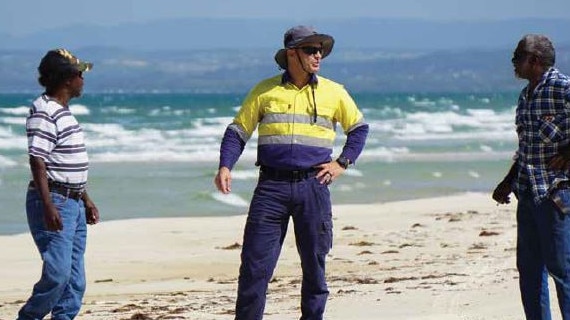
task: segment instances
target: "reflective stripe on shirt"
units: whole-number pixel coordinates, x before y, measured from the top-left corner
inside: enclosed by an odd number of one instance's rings
[[[296,168],[308,165],[312,166],[330,161],[334,142],[336,135],[335,129],[338,123],[346,133],[364,123],[362,114],[343,86],[320,76],[314,87],[315,98],[313,101],[311,83],[300,89],[290,83],[282,83],[282,76],[278,75],[260,82],[247,96],[233,122],[228,128],[235,131],[243,141],[247,142],[255,130],[258,129],[258,158],[259,164],[277,168]],[[314,121],[315,103],[317,112],[317,122]],[[300,148],[291,148],[295,144]],[[295,154],[300,151],[304,154]],[[271,148],[266,147],[273,144]]]

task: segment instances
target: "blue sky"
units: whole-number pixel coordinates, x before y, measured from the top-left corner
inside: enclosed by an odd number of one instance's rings
[[[432,20],[465,20],[506,19],[532,17],[547,18],[567,18],[570,11],[570,0],[398,0],[394,1],[376,0],[322,0],[318,1],[296,0],[275,1],[269,0],[99,0],[93,1],[71,0],[2,0],[0,4],[0,33],[20,35],[56,27],[79,24],[114,25],[132,22],[141,22],[174,18],[201,17],[277,18],[286,19],[293,17],[297,19],[374,17],[397,18],[416,18]]]

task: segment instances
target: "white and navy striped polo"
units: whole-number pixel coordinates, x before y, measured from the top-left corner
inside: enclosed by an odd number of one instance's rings
[[[26,127],[28,142],[28,154],[43,159],[46,166],[48,178],[54,181],[80,187],[86,185],[88,173],[88,157],[84,141],[83,131],[68,107],[63,106],[53,99],[44,94],[39,97],[33,102],[26,123]]]

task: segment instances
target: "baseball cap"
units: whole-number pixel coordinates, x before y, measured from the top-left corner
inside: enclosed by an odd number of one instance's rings
[[[42,59],[38,68],[41,75],[58,74],[70,74],[89,71],[93,68],[93,64],[89,62],[81,61],[69,51],[62,48],[49,50]]]

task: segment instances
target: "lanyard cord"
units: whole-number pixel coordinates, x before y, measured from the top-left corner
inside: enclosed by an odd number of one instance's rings
[[[313,119],[313,123],[316,124],[317,120],[317,106],[315,96],[314,84],[312,83],[311,82],[311,87],[313,103],[314,108]]]
[[[313,124],[316,124],[317,120],[317,106],[315,96],[314,83],[310,83],[312,93],[312,97],[314,109],[313,118]],[[298,52],[296,52],[297,59],[302,69],[309,74],[309,80],[310,82],[313,78],[315,74],[308,71],[307,71],[303,62],[299,56]]]

